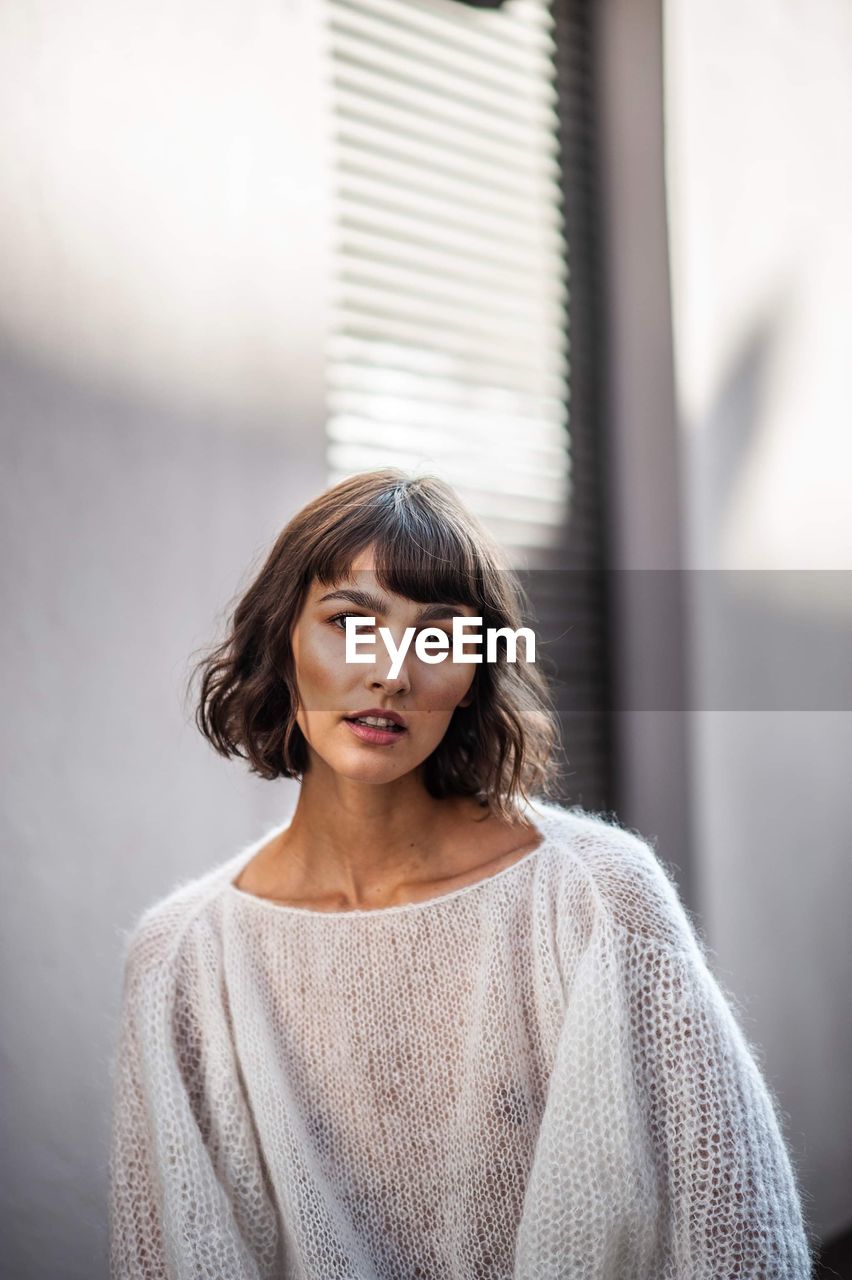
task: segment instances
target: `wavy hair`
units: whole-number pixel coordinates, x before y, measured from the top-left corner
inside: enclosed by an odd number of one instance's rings
[[[347,576],[359,552],[374,546],[376,581],[386,590],[423,604],[437,602],[472,605],[485,627],[520,628],[531,611],[522,587],[496,542],[446,481],[432,474],[410,475],[395,467],[349,476],[308,503],[283,527],[259,572],[233,608],[225,638],[196,663],[188,687],[200,680],[194,721],[219,754],[248,760],[250,771],[266,779],[302,777],[309,766],[307,743],[296,719],[298,699],[290,637],[313,581],[332,586]],[[558,774],[559,728],[547,681],[534,662],[506,660],[506,639],[498,637],[497,662],[476,665],[470,706],[456,708],[443,739],[422,764],[424,784],[431,796],[472,795],[508,820],[519,811],[521,798],[549,794]]]

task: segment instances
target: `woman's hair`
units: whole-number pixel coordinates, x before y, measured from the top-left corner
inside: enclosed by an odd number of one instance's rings
[[[309,764],[307,744],[295,717],[298,701],[290,640],[312,582],[332,586],[348,575],[359,552],[373,545],[376,580],[384,589],[422,603],[439,602],[472,605],[484,628],[524,626],[525,592],[490,535],[448,484],[435,475],[409,475],[396,467],[351,476],[309,502],[280,532],[260,571],[235,605],[226,638],[197,663],[189,680],[201,679],[194,720],[220,755],[248,759],[251,772],[267,779],[303,776]],[[559,728],[546,682],[534,663],[506,661],[505,639],[498,637],[497,662],[476,664],[470,706],[456,708],[443,739],[423,763],[425,785],[432,796],[473,795],[507,819],[518,813],[520,797],[549,792],[559,770],[554,758],[559,746]]]

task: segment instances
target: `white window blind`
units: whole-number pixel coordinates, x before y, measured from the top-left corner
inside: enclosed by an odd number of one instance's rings
[[[541,0],[509,0],[498,10],[475,9],[453,0],[325,0],[333,134],[332,312],[327,358],[328,458],[331,484],[353,472],[389,465],[435,470],[447,478],[508,547],[557,546],[565,528],[570,476],[567,412],[567,268],[562,221],[552,18]]]

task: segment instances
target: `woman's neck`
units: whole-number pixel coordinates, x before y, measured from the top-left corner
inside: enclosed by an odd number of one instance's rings
[[[439,800],[431,797],[413,777],[388,785],[368,787],[343,779],[326,789],[308,773],[301,787],[298,802],[289,826],[260,851],[241,875],[240,886],[261,896],[331,910],[378,907],[425,894],[430,890],[476,874],[537,842],[538,832],[523,820],[509,825],[471,797],[454,796]]]

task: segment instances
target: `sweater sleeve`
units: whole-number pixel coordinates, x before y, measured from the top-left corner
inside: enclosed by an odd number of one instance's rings
[[[131,993],[125,970],[120,1029],[113,1078],[112,1123],[109,1169],[109,1197],[111,1276],[116,1280],[166,1280],[169,1275],[163,1232],[161,1184],[155,1162],[155,1145],[148,1121],[149,1102],[143,1080],[143,1057],[141,1019],[137,1004],[138,994]]]
[[[663,1275],[681,1280],[807,1280],[811,1273],[811,1258],[795,1178],[782,1135],[775,1104],[734,1013],[694,939],[677,948],[640,935],[628,935],[625,971],[628,988],[629,1032],[639,1103],[655,1166],[666,1264]]]
[[[247,1109],[236,1088],[236,1063],[226,1061],[215,1008],[198,979],[196,966],[159,955],[153,927],[145,927],[131,939],[125,964],[118,1046],[114,1060],[109,1181],[110,1274],[113,1280],[259,1280],[275,1273],[278,1242],[274,1214],[263,1184]]]

